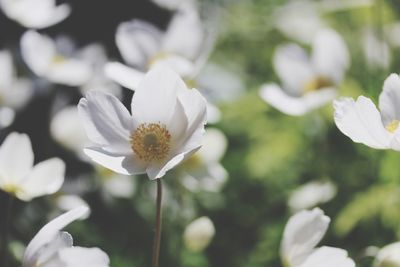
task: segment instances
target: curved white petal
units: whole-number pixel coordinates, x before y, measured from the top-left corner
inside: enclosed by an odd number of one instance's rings
[[[284,113],[289,115],[296,116],[300,116],[312,110],[320,107],[326,104],[331,101],[336,97],[337,93],[335,89],[331,89],[327,88],[307,93],[301,97],[297,97],[291,96],[284,92],[278,85],[274,84],[266,84],[261,87],[260,91],[260,95],[262,99],[275,108]]]
[[[38,255],[43,247],[55,239],[59,235],[59,231],[72,222],[86,215],[89,210],[86,206],[81,206],[63,214],[59,216],[44,226],[35,236],[28,245],[23,256],[22,267],[30,267],[35,266]]]
[[[151,24],[138,19],[127,22],[121,23],[118,27],[116,34],[116,44],[124,60],[131,65],[144,70],[148,67],[149,60],[155,56],[160,52],[160,45],[162,37],[162,32],[157,28]]]
[[[92,67],[86,62],[82,60],[72,59],[66,59],[60,62],[53,62],[49,67],[45,74],[46,78],[52,82],[70,86],[79,86],[89,81],[90,78],[92,77],[93,71]]]
[[[106,76],[110,79],[116,82],[122,86],[132,90],[136,90],[139,85],[145,74],[144,73],[133,68],[131,68],[125,65],[118,62],[110,62],[106,64],[104,68]]]
[[[364,144],[373,148],[380,149],[384,149],[388,148],[391,140],[391,135],[383,126],[380,114],[371,100],[361,95],[356,101],[350,98],[344,98],[340,100],[334,100],[334,107],[335,111],[334,115],[334,119],[337,126],[341,131],[355,142]]]
[[[36,265],[33,267],[40,266],[48,266],[46,265],[45,265],[48,260],[52,258],[57,251],[63,248],[72,247],[73,243],[73,239],[71,235],[69,233],[65,232],[58,232],[55,236],[53,240],[49,241],[46,245],[41,248],[37,255]]]
[[[89,147],[84,149],[84,153],[91,159],[95,162],[117,173],[125,175],[140,174],[145,173],[146,169],[145,165],[137,156],[133,154],[129,155],[115,155],[104,150],[100,148],[93,147]]]
[[[21,185],[21,189],[16,193],[18,198],[27,201],[39,196],[52,194],[58,191],[61,187],[64,181],[65,171],[65,163],[61,159],[57,158],[52,158],[39,163],[35,165],[29,175],[22,181]]]
[[[394,267],[399,266],[400,262],[400,242],[396,242],[385,246],[379,250],[378,254],[376,255],[375,260],[373,266],[376,267],[381,267],[390,266]]]
[[[162,7],[170,10],[174,10],[178,9],[179,6],[186,1],[192,1],[190,0],[150,0],[153,2]]]
[[[166,163],[167,164],[161,165],[150,165],[146,170],[146,172],[150,180],[153,180],[158,179],[162,177],[166,174],[166,172],[170,170],[176,166],[180,163],[185,159],[185,155],[186,154],[182,153],[175,156]]]
[[[67,248],[60,249],[54,257],[43,266],[46,267],[61,267],[59,266],[66,267],[109,267],[110,262],[109,258],[105,252],[98,248],[71,247]]]
[[[400,79],[399,75],[392,73],[385,81],[383,86],[383,90],[379,97],[379,107],[381,111],[381,114],[384,125],[388,125],[394,120],[400,120]]]
[[[307,257],[311,254],[315,247],[320,241],[325,234],[330,222],[329,217],[325,216],[322,210],[315,208],[310,211],[305,210],[297,213],[291,217],[285,227],[283,238],[281,245],[281,255],[284,261],[285,262],[289,263],[289,266],[298,266],[305,261]]]
[[[120,155],[130,154],[132,152],[130,146],[129,140],[131,131],[134,127],[134,122],[128,111],[118,99],[112,95],[101,91],[91,91],[87,93],[86,98],[81,99],[78,105],[78,111],[83,123],[83,125],[90,140],[98,145],[102,146],[105,150],[116,153]]]
[[[22,57],[28,66],[36,75],[40,76],[44,76],[48,70],[48,69],[51,64],[53,59],[56,54],[56,48],[54,42],[48,36],[42,35],[34,31],[28,31],[23,34],[21,41],[21,51]]]
[[[220,161],[224,155],[228,146],[228,142],[227,138],[222,131],[216,128],[207,128],[204,136],[203,145],[197,153],[198,156],[203,160],[205,164],[215,163]]]
[[[31,143],[28,135],[11,132],[6,138],[0,148],[0,185],[3,185],[9,183],[13,185],[18,186],[22,180],[31,170],[33,165],[34,155],[32,149]]]
[[[348,49],[343,39],[338,33],[331,29],[326,29],[319,31],[313,42],[313,47],[311,60],[316,72],[321,76],[329,78],[332,82],[338,83],[342,80],[346,70],[349,68],[350,62],[350,57]]]
[[[320,266],[329,267],[355,267],[354,261],[348,257],[347,251],[338,248],[330,247],[322,247],[317,249],[306,259],[304,263],[299,266],[302,267],[322,267]]]
[[[302,48],[297,45],[293,44],[279,46],[275,52],[273,60],[274,68],[276,72],[283,84],[283,88],[291,95],[298,96],[302,94],[304,90],[303,86],[309,81],[315,77],[315,74],[308,56]]]
[[[15,118],[15,112],[13,109],[6,107],[1,107],[0,110],[0,129],[5,128],[11,125],[13,122]]]
[[[171,142],[174,144],[180,144],[181,140],[185,138],[186,132],[188,128],[188,120],[185,114],[184,108],[181,102],[178,100],[176,104],[174,112],[166,126],[168,130],[171,135]]]

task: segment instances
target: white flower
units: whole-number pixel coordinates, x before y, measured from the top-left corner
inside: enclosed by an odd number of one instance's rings
[[[81,206],[59,216],[44,226],[31,241],[27,247],[23,258],[22,267],[45,267],[52,266],[75,267],[109,267],[109,258],[103,251],[97,248],[91,248],[77,247],[73,246],[73,240],[70,234],[60,231],[65,227],[72,222],[87,215],[89,209],[85,206]]]
[[[15,114],[15,110],[21,108],[25,105],[32,95],[32,86],[30,81],[26,79],[18,78],[16,76],[15,70],[12,59],[12,56],[10,52],[5,50],[0,51],[0,68],[1,72],[0,79],[0,128],[9,126],[13,121]]]
[[[161,7],[171,10],[176,10],[182,5],[188,2],[193,2],[193,0],[152,0],[152,2],[153,2]]]
[[[52,194],[58,191],[62,185],[64,180],[65,164],[62,160],[55,158],[48,159],[33,166],[34,156],[30,140],[26,134],[21,134],[13,132],[7,136],[0,148],[0,188],[5,191],[16,196],[21,200],[28,201],[36,197]]]
[[[381,111],[379,112],[374,104],[370,99],[360,95],[355,102],[352,98],[344,98],[334,101],[334,110],[335,108],[334,119],[337,127],[346,135],[351,138],[354,142],[363,144],[376,149],[392,149],[400,152],[400,140],[399,129],[400,113],[399,109],[400,103],[400,77],[396,74],[392,74],[384,81],[383,90],[379,97],[379,107]]]
[[[272,106],[284,113],[295,116],[300,116],[333,100],[337,93],[335,88],[342,80],[350,60],[347,48],[343,40],[338,33],[330,29],[327,29],[319,32],[314,40],[312,54],[310,58],[302,48],[296,45],[292,44],[279,47],[276,52],[274,58],[274,67],[277,74],[282,82],[282,88],[275,84],[266,84],[261,87],[260,94],[263,99]]]
[[[337,189],[335,185],[331,182],[327,181],[323,182],[322,181],[314,182],[314,181],[305,184],[296,189],[290,196],[288,201],[288,205],[292,211],[299,211],[299,210],[312,208],[318,205],[318,204],[325,203],[332,199],[336,195]]]
[[[0,0],[0,6],[7,17],[18,22],[20,24],[28,28],[40,29],[52,26],[62,21],[69,16],[70,12],[71,12],[69,4],[63,4],[56,6],[56,1],[54,0]]]
[[[215,234],[215,228],[211,220],[207,217],[200,217],[189,224],[186,228],[184,232],[184,237],[183,235],[185,245],[188,249],[197,252],[204,250],[208,246]]]
[[[342,249],[331,247],[322,247],[316,248],[316,246],[322,239],[328,227],[330,221],[329,217],[325,216],[322,210],[315,208],[310,211],[304,210],[297,213],[290,218],[285,228],[281,245],[281,256],[285,267],[322,267],[354,267],[355,263],[348,256],[346,251]]]
[[[196,89],[189,90],[179,76],[169,69],[160,66],[151,69],[141,82],[132,99],[131,109],[132,116],[117,98],[106,93],[93,91],[89,92],[79,103],[78,107],[87,135],[95,146],[84,149],[87,156],[99,164],[116,172],[128,175],[142,173],[147,173],[150,179],[162,178],[168,170],[174,167],[187,157],[200,148],[206,120],[206,101]]]
[[[23,59],[28,66],[37,76],[45,78],[52,82],[72,86],[78,86],[82,85],[88,81],[92,74],[92,69],[89,63],[86,62],[77,58],[68,58],[64,56],[57,51],[57,47],[54,41],[50,37],[38,33],[34,31],[28,31],[21,37],[21,51]]]
[[[385,69],[389,68],[391,61],[391,52],[388,44],[384,40],[380,40],[377,34],[370,28],[366,27],[363,31],[361,41],[362,46],[365,57],[368,64],[370,68],[374,68]]]
[[[379,250],[378,254],[376,256],[373,267],[399,267],[400,265],[400,242],[396,242],[388,245]]]
[[[192,191],[205,190],[211,192],[219,192],[227,180],[228,178],[228,174],[224,167],[219,163],[226,151],[227,147],[227,138],[221,131],[215,128],[207,128],[204,138],[203,145],[198,151],[182,164],[183,176],[183,183],[185,187]]]

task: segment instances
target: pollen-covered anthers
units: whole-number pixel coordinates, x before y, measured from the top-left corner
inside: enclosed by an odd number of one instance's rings
[[[388,130],[390,133],[394,133],[396,131],[399,126],[400,121],[398,120],[394,120],[392,121],[388,124],[385,126],[386,130]]]
[[[333,86],[333,83],[328,78],[321,76],[319,76],[305,83],[304,88],[304,93],[315,91],[319,90],[320,89],[328,87]]]
[[[170,144],[171,136],[169,132],[165,126],[157,123],[144,123],[139,125],[135,131],[131,135],[130,141],[132,149],[138,157],[142,160],[146,162],[159,161],[164,159],[168,154],[170,150]]]

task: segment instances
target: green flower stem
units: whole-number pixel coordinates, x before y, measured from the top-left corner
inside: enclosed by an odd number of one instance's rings
[[[157,211],[156,216],[156,224],[154,240],[153,246],[153,250],[152,267],[158,267],[159,265],[159,254],[160,250],[161,232],[161,212],[162,192],[162,188],[161,179],[157,179],[157,192],[156,207]]]
[[[1,242],[0,247],[1,247],[0,260],[1,263],[0,266],[7,267],[8,263],[8,244],[9,234],[11,219],[12,208],[14,200],[14,197],[10,194],[8,197],[7,209],[4,215],[4,224]]]

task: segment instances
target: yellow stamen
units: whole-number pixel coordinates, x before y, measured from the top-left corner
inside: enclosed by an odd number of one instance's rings
[[[140,159],[148,163],[154,161],[160,161],[166,158],[170,150],[170,146],[171,136],[169,132],[164,125],[156,123],[143,123],[132,133],[130,138],[131,148]]]
[[[328,78],[320,76],[321,77],[317,77],[305,83],[304,88],[304,93],[315,91],[320,89],[332,86],[333,84]]]
[[[60,55],[55,55],[52,60],[54,64],[60,64],[65,62],[66,60],[66,58],[64,56]]]
[[[152,66],[160,60],[162,60],[168,57],[169,55],[168,53],[164,52],[160,52],[158,53],[148,60],[147,67],[148,68],[152,67]]]
[[[10,183],[3,185],[3,190],[8,193],[14,195],[16,195],[17,192],[21,190],[20,189],[17,185]]]
[[[397,129],[399,125],[400,121],[398,120],[394,120],[392,121],[388,124],[385,126],[386,130],[387,130],[392,133],[394,133]]]

